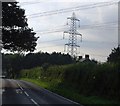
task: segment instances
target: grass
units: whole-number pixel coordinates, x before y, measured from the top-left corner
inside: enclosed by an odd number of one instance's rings
[[[25,80],[26,81],[31,82],[39,86],[47,89],[48,87],[49,89],[49,83],[41,81],[42,80],[31,79],[25,78],[21,78],[21,80]]]
[[[109,104],[110,106],[114,106],[115,104],[119,104],[120,106],[120,102],[112,100],[113,101],[105,99],[100,97],[94,96],[88,96],[80,95],[75,89],[66,87],[63,85],[63,87],[59,87],[57,83],[55,84],[52,82],[43,81],[39,79],[35,79],[21,78],[21,79],[26,81],[31,82],[39,86],[49,90],[56,93],[61,95],[72,100],[77,102],[86,106],[88,104]]]

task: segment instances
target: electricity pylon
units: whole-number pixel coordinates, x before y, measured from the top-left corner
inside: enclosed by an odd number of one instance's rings
[[[81,37],[81,42],[82,40],[82,36],[78,31],[77,33],[77,28],[78,24],[76,23],[79,23],[79,28],[80,26],[80,20],[76,18],[75,14],[73,11],[72,17],[69,17],[66,19],[70,20],[70,29],[68,31],[64,31],[64,33],[68,33],[69,35],[69,39],[67,44],[64,45],[69,47],[67,47],[67,51],[72,57],[76,57],[77,55],[77,48],[81,46],[77,45],[77,35],[80,35]],[[63,37],[64,39],[64,34]],[[69,23],[68,24],[69,26]]]

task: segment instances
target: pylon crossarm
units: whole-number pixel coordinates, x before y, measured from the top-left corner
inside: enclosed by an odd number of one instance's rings
[[[69,33],[69,31],[64,31],[64,33]]]
[[[83,35],[78,32],[76,32],[73,34],[78,35],[82,36]]]
[[[68,17],[67,19],[73,20],[80,21],[80,20],[74,17]]]

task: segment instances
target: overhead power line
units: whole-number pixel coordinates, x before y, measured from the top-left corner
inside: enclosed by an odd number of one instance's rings
[[[98,28],[102,29],[107,30],[112,30],[116,29],[120,30],[120,29],[117,28],[119,27],[110,27],[98,26],[95,26],[91,27],[81,28],[81,30],[87,30],[88,29],[93,30],[94,28],[94,30]],[[48,31],[40,32],[36,32],[36,33],[41,35],[45,34],[54,33],[59,33],[65,31],[63,30],[55,30],[53,31]],[[98,30],[99,30],[100,29],[98,29]]]
[[[56,10],[48,11],[44,12],[36,13],[29,15],[26,16],[29,18],[35,18],[44,16],[48,16],[57,14],[70,12],[73,11],[83,10],[92,8],[101,7],[113,5],[118,4],[117,2],[104,2],[102,3],[95,3],[87,5],[82,5],[74,7],[67,8]]]
[[[44,43],[53,42],[57,42],[62,40],[64,39],[56,39],[54,40],[43,41],[39,43]]]
[[[45,48],[54,47],[63,46],[65,44],[58,44],[58,45],[46,46],[42,46],[38,48]]]
[[[94,30],[92,29],[96,30],[94,29],[100,28],[106,30],[112,30],[116,29],[120,30],[120,29],[117,28],[119,27],[110,27],[98,26],[95,26],[91,27],[81,28],[81,30],[86,30],[87,29]],[[52,31],[48,31],[40,32],[36,32],[36,33],[41,35],[51,33],[59,33],[65,31],[63,30],[56,30]],[[99,30],[100,29],[98,29],[98,30]]]
[[[111,44],[112,45],[116,43],[117,42],[113,42],[101,41],[93,41],[83,40],[83,44],[85,42],[86,43],[87,42],[96,44],[95,43],[107,44]],[[44,43],[46,43],[57,42],[65,40],[69,40],[65,38],[63,39],[58,39],[50,40],[42,41],[38,42],[43,44]]]
[[[47,30],[47,32],[51,31],[58,30],[66,28],[67,25],[60,25],[62,26],[57,26],[50,28],[46,30],[41,30],[43,31],[39,30],[34,31],[36,32],[46,32]]]
[[[25,5],[29,5],[38,4],[44,2],[44,0],[40,0],[42,1],[33,1],[23,2],[19,2],[20,5],[24,6]]]
[[[118,21],[110,21],[112,22],[108,21],[110,22],[99,23],[95,23],[90,25],[91,24],[82,25],[82,27],[93,26],[100,26],[103,25],[101,26],[112,25],[117,25],[118,23]]]
[[[88,29],[94,29],[101,28],[106,30],[107,29],[116,29],[114,28],[118,29],[118,27],[114,25],[119,25],[117,23],[119,22],[117,21],[111,21],[113,22],[109,22],[99,23],[91,24],[81,25],[80,31],[81,30]],[[43,31],[40,30],[34,31],[38,34],[43,34],[54,33],[63,32],[66,28],[66,30],[70,28],[67,27],[67,25],[62,25],[60,26],[56,26],[56,27],[45,30],[41,30]]]

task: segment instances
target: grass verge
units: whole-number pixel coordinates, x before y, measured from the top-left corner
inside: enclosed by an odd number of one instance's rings
[[[26,81],[31,82],[39,86],[49,90],[58,94],[72,100],[84,105],[87,106],[88,103],[88,105],[93,104],[100,104],[98,105],[102,104],[100,105],[105,104],[109,104],[110,106],[114,106],[115,104],[119,105],[118,104],[120,105],[120,102],[112,100],[113,101],[109,100],[95,96],[87,96],[81,95],[76,91],[72,88],[64,87],[59,87],[57,84],[53,86],[53,84],[49,82],[45,81],[41,81],[40,79],[35,79],[21,78],[21,80],[25,80]]]

